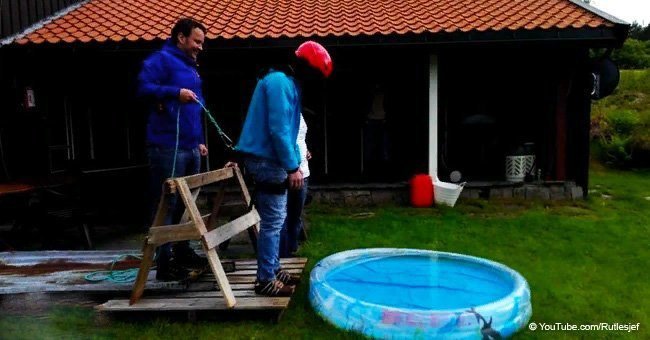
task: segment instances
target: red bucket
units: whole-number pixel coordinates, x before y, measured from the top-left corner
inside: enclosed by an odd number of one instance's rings
[[[429,207],[433,205],[434,199],[434,193],[433,182],[431,176],[426,174],[416,174],[411,178],[410,183],[410,199],[412,207]]]

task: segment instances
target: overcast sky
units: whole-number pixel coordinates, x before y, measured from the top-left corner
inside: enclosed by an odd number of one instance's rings
[[[591,0],[591,5],[601,10],[618,18],[627,21],[629,24],[635,21],[644,26],[650,24],[650,0]]]

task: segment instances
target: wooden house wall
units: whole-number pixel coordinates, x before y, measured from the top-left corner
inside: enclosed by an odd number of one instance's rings
[[[566,104],[565,179],[586,181],[588,154],[589,103],[583,80],[586,57],[583,49],[551,49],[484,48],[439,50],[440,126],[439,137],[441,174],[443,178],[453,170],[461,170],[468,180],[502,180],[504,176],[504,156],[524,142],[535,142],[539,166],[547,179],[557,179],[557,124],[559,92],[564,83]],[[161,44],[157,43],[126,48],[118,46],[87,46],[71,48],[47,47],[7,49],[3,53],[2,87],[14,98],[3,102],[1,118],[8,167],[11,173],[23,175],[43,175],[65,168],[67,151],[72,153],[76,166],[88,169],[146,165],[144,138],[146,116],[144,104],[135,97],[136,78],[143,58]],[[345,47],[332,50],[336,71],[326,83],[305,84],[304,105],[317,114],[304,114],[309,126],[308,143],[315,157],[311,160],[312,179],[319,182],[403,181],[416,172],[426,172],[428,148],[428,58],[430,50],[419,48]],[[290,49],[207,49],[199,60],[207,105],[233,140],[237,139],[260,70],[269,65],[282,62]],[[372,99],[372,90],[378,82],[385,86],[388,159],[373,169],[363,162],[363,129]],[[214,128],[206,126],[210,148],[209,168],[221,167],[225,159],[225,153]],[[467,125],[467,118],[477,113],[492,117],[496,123],[490,129]],[[23,89],[27,86],[35,88],[37,109],[22,108]],[[75,149],[51,150],[56,145]],[[66,122],[73,128],[66,133]]]

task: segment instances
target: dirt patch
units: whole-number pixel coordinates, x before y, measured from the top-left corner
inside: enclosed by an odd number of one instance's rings
[[[0,275],[13,275],[32,276],[64,271],[70,271],[74,270],[79,271],[104,270],[111,270],[111,263],[94,263],[72,262],[64,260],[53,260],[28,266],[13,266],[0,263]],[[113,266],[113,270],[120,270],[134,268],[138,268],[140,264],[140,260],[126,260],[117,262]]]

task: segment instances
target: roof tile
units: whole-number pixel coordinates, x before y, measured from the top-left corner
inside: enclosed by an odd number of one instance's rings
[[[181,16],[190,16],[201,20],[208,29],[207,39],[302,37],[349,36],[365,35],[414,34],[445,32],[493,31],[527,29],[587,28],[611,27],[614,23],[566,0],[548,0],[542,1],[514,0],[327,0],[188,0],[181,2],[174,0],[89,0],[87,3],[48,23],[25,37],[15,40],[17,44],[40,43],[47,41],[51,43],[80,41],[85,42],[94,41],[151,40],[167,38],[172,24]]]

